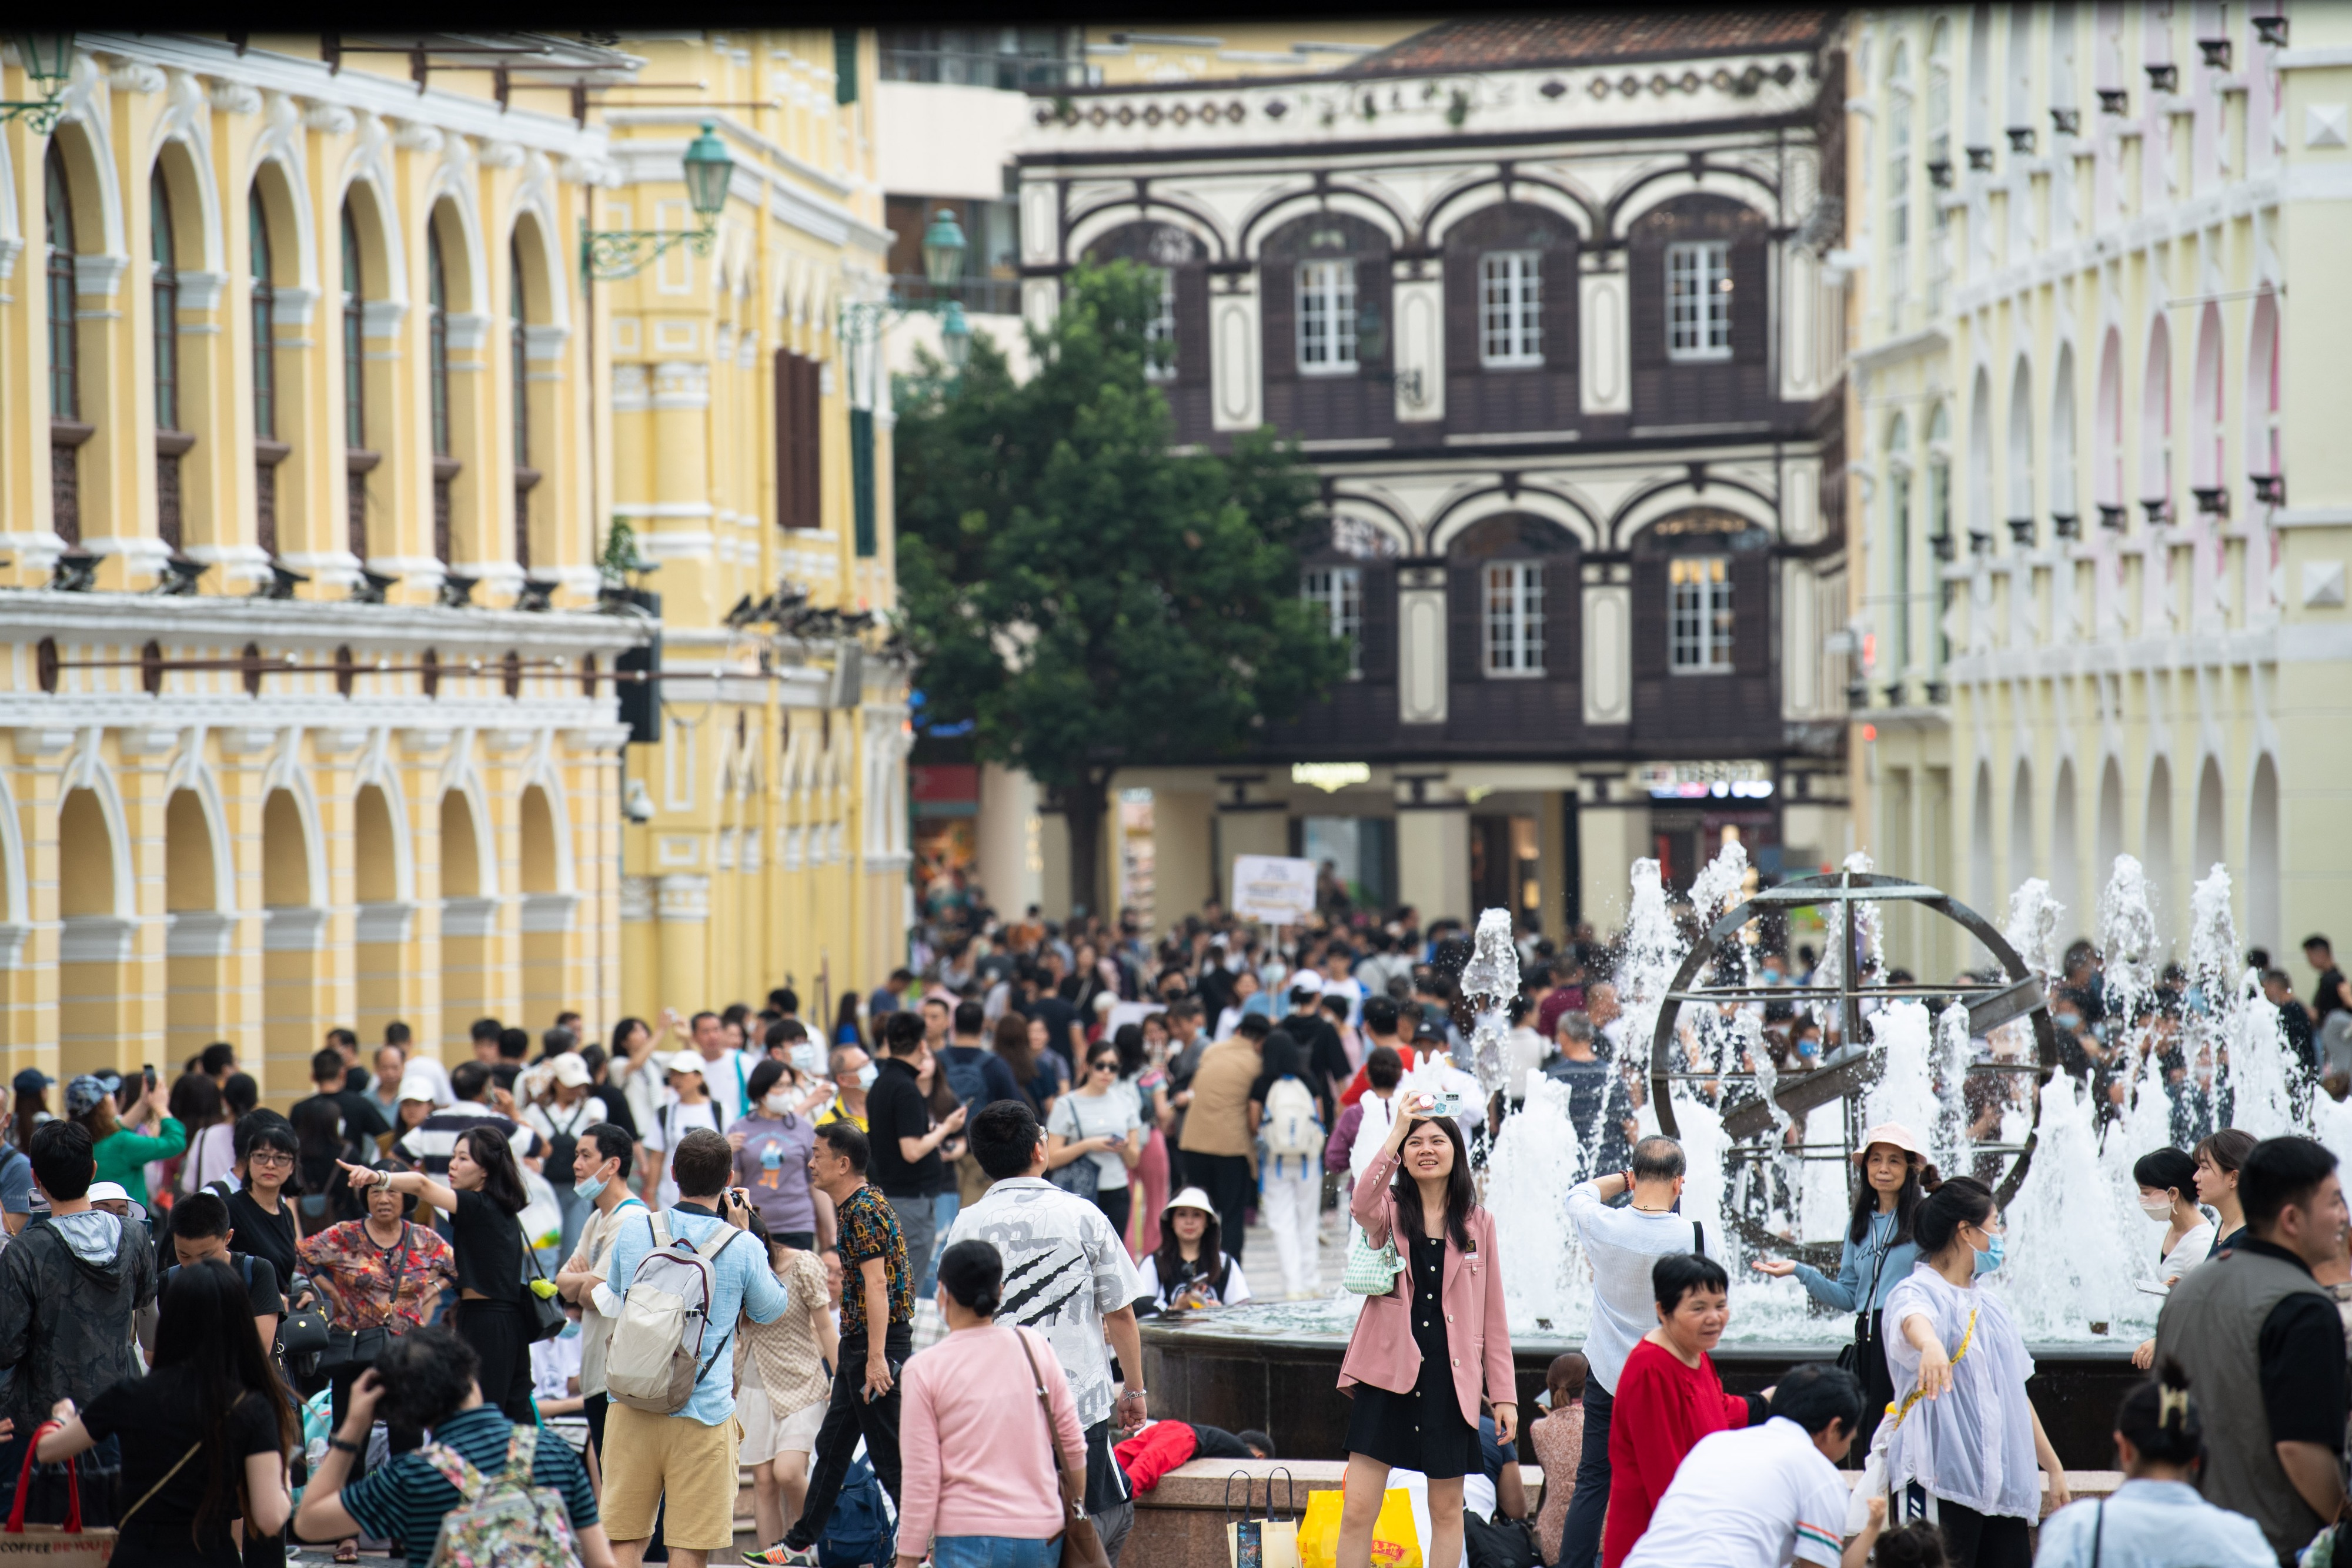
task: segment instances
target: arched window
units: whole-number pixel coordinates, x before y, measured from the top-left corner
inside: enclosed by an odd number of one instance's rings
[[[1927,167],[1932,184],[1939,189],[1948,185],[1954,177],[1950,141],[1951,96],[1951,32],[1948,21],[1938,17],[1931,30],[1927,60],[1926,109]],[[1947,243],[1949,216],[1941,201],[1931,197],[1928,214],[1929,231],[1926,307],[1930,315],[1939,312],[1950,266]]]
[[[49,397],[52,423],[52,461],[53,528],[68,545],[80,543],[78,446],[89,432],[80,422],[76,256],[70,195],[59,142],[52,139],[45,159],[46,287]]]
[[[278,391],[275,371],[275,288],[267,220],[260,192],[257,186],[248,193],[249,296],[254,432],[256,445],[257,544],[274,558],[278,553],[276,465],[286,451],[278,441],[276,416]]]
[[[2171,493],[2170,356],[2168,325],[2159,316],[2151,326],[2142,397],[2140,444],[2141,489],[2139,498],[2152,520],[2165,514]]]
[[[1949,420],[1947,407],[1939,402],[1931,415],[1927,433],[1927,525],[1929,541],[1938,560],[1948,559],[1954,548],[1952,536]],[[1935,612],[1934,662],[1937,680],[1949,658],[1948,633],[1945,631],[1942,612],[1948,589],[1939,581],[1937,592],[1929,599]]]
[[[1909,267],[1912,141],[1912,95],[1906,44],[1896,42],[1889,67],[1886,193],[1886,226],[1888,251],[1885,287],[1888,306],[1897,306],[1906,295]]]
[[[152,389],[156,432],[157,531],[162,541],[176,552],[183,544],[183,514],[180,459],[188,444],[180,432],[179,282],[171,205],[161,166],[151,173],[151,225]]]
[[[446,565],[452,559],[452,486],[457,468],[451,448],[451,413],[446,278],[438,225],[427,225],[427,366],[431,447],[434,459],[433,504],[433,546],[435,558]]]
[[[2278,432],[2280,376],[2279,319],[2274,298],[2266,293],[2256,301],[2249,348],[2245,406],[2248,422],[2245,444],[2246,466],[2249,476],[2265,481],[2276,479],[2281,472]]]
[[[2222,329],[2218,305],[2209,303],[2201,314],[2193,370],[2192,444],[2190,453],[2190,485],[2199,496],[2200,509],[2218,510],[2225,467],[2225,398],[2221,349]]]
[[[2053,382],[2053,400],[2051,423],[2049,505],[2054,530],[2060,538],[2073,538],[2080,531],[2076,478],[2075,364],[2071,345],[2062,348]]]
[[[1892,634],[1885,655],[1898,681],[1912,661],[1913,577],[1912,525],[1911,521],[1912,476],[1908,419],[1897,413],[1889,427],[1886,441],[1886,535],[1888,545],[1887,615],[1884,618]]]
[[[2015,545],[2029,549],[2035,541],[2034,413],[2032,379],[2028,363],[2021,356],[2015,366],[2010,400],[2008,455],[2008,524]]]
[[[510,243],[510,285],[509,362],[513,459],[515,474],[514,549],[516,564],[527,571],[530,565],[529,496],[540,476],[530,463],[530,444],[525,292],[521,249],[519,237]]]
[[[2101,510],[2103,527],[2121,528],[2126,492],[2123,471],[2123,421],[2119,333],[2111,329],[2103,345],[2095,396],[2094,435],[2094,501]]]
[[[1980,552],[1991,543],[1993,469],[1990,392],[1989,372],[1979,367],[1974,380],[1970,402],[1970,434],[1968,457],[1970,484],[1969,508],[1968,517],[1970,549]]]
[[[342,356],[342,393],[348,485],[346,527],[348,550],[362,562],[369,558],[366,525],[367,476],[380,460],[368,443],[363,321],[364,282],[359,234],[354,214],[348,200],[341,210],[340,225],[341,273],[340,323]]]

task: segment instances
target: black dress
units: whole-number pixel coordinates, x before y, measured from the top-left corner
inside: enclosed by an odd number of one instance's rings
[[[1433,1479],[1458,1479],[1484,1466],[1477,1427],[1464,1418],[1452,1375],[1452,1354],[1441,1301],[1447,1239],[1411,1236],[1412,1336],[1421,1355],[1421,1370],[1412,1392],[1401,1394],[1360,1382],[1354,1387],[1346,1448],[1395,1468],[1417,1470]]]

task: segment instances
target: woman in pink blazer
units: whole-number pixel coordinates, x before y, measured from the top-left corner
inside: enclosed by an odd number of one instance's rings
[[[1374,1528],[1391,1468],[1414,1469],[1427,1475],[1433,1536],[1424,1561],[1452,1565],[1463,1556],[1463,1477],[1482,1465],[1478,1426],[1482,1393],[1492,1405],[1499,1442],[1511,1443],[1517,1424],[1516,1386],[1493,1218],[1477,1204],[1466,1151],[1454,1118],[1430,1116],[1431,1097],[1415,1092],[1355,1190],[1350,1211],[1375,1248],[1395,1237],[1403,1268],[1388,1294],[1367,1297],[1342,1364],[1339,1385],[1352,1395],[1344,1503],[1338,1548],[1339,1568],[1367,1568]]]

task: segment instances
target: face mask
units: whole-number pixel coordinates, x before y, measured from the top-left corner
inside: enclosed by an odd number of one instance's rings
[[[582,1327],[581,1319],[569,1319],[557,1337],[561,1339],[574,1339],[580,1336]]]
[[[2003,1260],[2005,1249],[2005,1236],[1993,1235],[1989,1238],[1990,1244],[1987,1249],[1976,1254],[1972,1266],[1974,1275],[1982,1276],[1997,1270]]]
[[[1819,1055],[1820,1046],[1818,1040],[1807,1039],[1800,1041],[1797,1049],[1801,1057],[1811,1058]]]
[[[792,1047],[791,1055],[793,1065],[805,1074],[821,1075],[824,1065],[822,1048],[814,1042],[802,1041]]]
[[[791,1099],[785,1094],[772,1092],[763,1097],[761,1103],[764,1110],[772,1116],[781,1116],[790,1109]]]
[[[2168,1201],[2147,1202],[2143,1201],[2140,1206],[2147,1216],[2151,1221],[2162,1222],[2170,1218],[2173,1206]]]
[[[856,1077],[856,1084],[861,1091],[869,1090],[878,1078],[878,1067],[870,1061],[858,1071]]]
[[[593,1176],[574,1182],[574,1194],[581,1199],[592,1201],[597,1197],[607,1184],[608,1177]]]
[[[2070,1031],[2079,1030],[2083,1020],[2079,1014],[2060,1014],[2053,1016],[2053,1023],[2061,1030]]]

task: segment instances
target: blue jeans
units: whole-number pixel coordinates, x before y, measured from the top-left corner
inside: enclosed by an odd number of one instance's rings
[[[1045,1540],[983,1536],[934,1537],[933,1558],[935,1568],[1054,1568],[1061,1554],[1058,1539]]]
[[[1575,1490],[1563,1527],[1558,1568],[1593,1568],[1598,1562],[1612,1477],[1609,1451],[1609,1434],[1614,1398],[1594,1380],[1588,1380],[1583,1398],[1584,1444],[1575,1479]]]
[[[917,1301],[927,1299],[936,1292],[936,1275],[938,1257],[944,1249],[945,1239],[960,1212],[961,1203],[960,1195],[951,1183],[948,1189],[935,1196],[933,1201],[935,1240],[932,1249],[924,1260],[914,1266],[919,1277],[914,1286]]]

